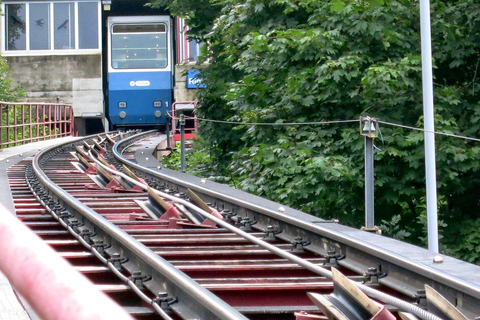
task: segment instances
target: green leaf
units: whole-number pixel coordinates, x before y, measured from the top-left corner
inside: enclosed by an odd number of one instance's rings
[[[264,9],[265,5],[263,3],[259,3],[255,5],[254,10],[256,13],[260,12]]]
[[[332,0],[330,3],[330,9],[337,12],[342,11],[345,7],[345,5],[343,1],[341,0]]]

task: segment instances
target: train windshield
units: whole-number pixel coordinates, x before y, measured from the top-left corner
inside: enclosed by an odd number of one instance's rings
[[[168,64],[167,55],[167,40],[166,25],[162,23],[156,24],[115,24],[112,28],[112,46],[111,51],[112,61],[111,61],[113,69],[141,69],[166,68]]]

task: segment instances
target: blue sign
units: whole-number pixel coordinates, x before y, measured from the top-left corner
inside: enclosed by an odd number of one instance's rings
[[[196,69],[192,69],[187,71],[187,88],[189,89],[193,89],[206,88],[206,86],[203,82],[203,81],[204,80],[197,76],[200,74],[200,71]]]

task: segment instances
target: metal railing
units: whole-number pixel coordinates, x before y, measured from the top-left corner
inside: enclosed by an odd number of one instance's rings
[[[0,148],[7,148],[33,142],[74,135],[74,118],[72,105],[68,104],[32,103],[22,103],[0,102]]]
[[[172,106],[171,119],[172,117],[172,130],[175,141],[180,141],[181,129],[180,123],[179,119],[182,114],[188,116],[188,120],[186,120],[184,126],[186,139],[194,139],[194,134],[197,130],[197,123],[195,111],[196,105],[196,101],[179,101],[173,103]]]

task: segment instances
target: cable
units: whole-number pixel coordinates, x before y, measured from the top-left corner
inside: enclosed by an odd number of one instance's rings
[[[435,134],[441,135],[469,140],[480,142],[480,139],[478,138],[469,137],[460,135],[452,134],[441,132],[426,130],[421,128],[408,126],[405,125],[397,124],[379,120],[378,123],[379,123],[392,126],[404,128],[418,131],[434,133]]]
[[[359,120],[358,119],[352,120],[338,120],[328,121],[308,122],[304,122],[282,123],[252,123],[242,122],[226,121],[216,120],[201,118],[194,118],[201,121],[202,121],[231,124],[242,125],[256,125],[263,126],[261,125],[268,126],[283,126],[288,125],[286,126],[297,125],[324,125],[328,124],[345,123],[359,122]]]
[[[359,119],[347,120],[317,121],[319,122],[299,122],[277,123],[254,123],[234,121],[229,121],[208,119],[204,118],[192,117],[185,117],[185,120],[192,120],[209,122],[216,123],[237,125],[241,125],[274,126],[283,126],[306,125],[325,125],[329,124],[350,123],[359,122]],[[434,133],[434,134],[452,137],[468,140],[480,142],[480,138],[469,137],[460,135],[442,132],[426,130],[421,128],[404,125],[383,121],[377,120],[377,122],[383,124],[398,127],[419,131],[426,132]],[[180,120],[180,118],[174,117],[167,111],[167,115],[171,118],[175,120]],[[383,141],[383,135],[382,138]]]
[[[237,125],[242,125],[275,126],[281,126],[304,125],[323,125],[327,124],[346,123],[359,122],[359,119],[349,120],[337,120],[329,121],[307,122],[301,122],[279,123],[253,123],[245,122],[231,121],[217,120],[195,117],[188,117],[188,116],[183,119],[188,120],[193,120],[209,122],[216,123],[228,124]],[[171,118],[175,120],[180,120],[180,118],[174,117],[167,111],[167,115]]]

